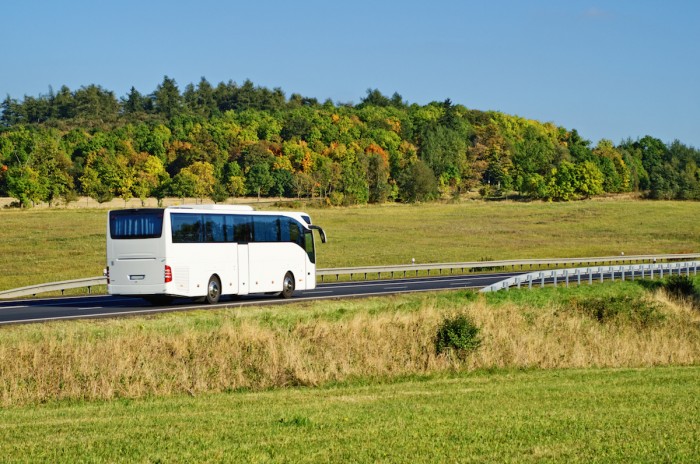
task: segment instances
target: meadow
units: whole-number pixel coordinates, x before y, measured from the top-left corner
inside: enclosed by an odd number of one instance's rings
[[[700,370],[697,366],[618,369],[520,370],[411,378],[395,383],[352,384],[326,387],[99,402],[50,404],[29,408],[0,409],[0,460],[9,462],[134,462],[367,463],[516,462],[590,462],[695,463],[700,455],[700,432],[697,421],[700,405],[696,394]]]

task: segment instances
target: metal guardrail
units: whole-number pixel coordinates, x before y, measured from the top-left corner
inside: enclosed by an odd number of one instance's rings
[[[87,288],[90,294],[92,287],[108,284],[106,277],[93,277],[57,282],[47,283],[8,290],[0,292],[0,299],[7,299],[25,296],[33,296],[40,293],[59,292],[63,293],[66,289],[83,288]]]
[[[574,264],[599,265],[618,263],[636,263],[687,260],[700,258],[700,254],[667,254],[663,255],[608,256],[604,257],[569,258],[504,260],[449,263],[415,264],[387,266],[348,267],[320,269],[316,271],[322,282],[329,276],[335,276],[337,281],[340,275],[349,275],[351,279],[356,275],[363,275],[365,280],[369,276],[376,276],[381,279],[382,274],[387,275],[392,278],[397,274],[406,276],[420,272],[427,272],[429,276],[431,272],[443,273],[469,272],[475,270],[517,268],[521,270],[545,267],[558,267]]]
[[[444,274],[462,273],[492,269],[518,268],[522,270],[526,268],[559,267],[572,264],[585,264],[594,266],[616,263],[652,263],[700,259],[700,253],[696,254],[678,254],[594,257],[580,258],[530,259],[518,260],[476,261],[470,262],[419,264],[380,266],[348,267],[318,269],[316,273],[323,283],[325,278],[334,276],[337,281],[341,275],[349,275],[351,280],[356,276],[360,275],[365,279],[376,276],[380,280],[382,275],[393,278],[397,275],[403,276],[416,275],[421,272]],[[106,285],[106,277],[95,277],[41,284],[4,291],[0,291],[0,300],[25,296],[33,296],[41,293],[54,292],[63,292],[68,289],[87,288],[90,294],[92,287]]]
[[[645,264],[621,266],[604,266],[581,268],[558,269],[546,271],[540,271],[512,277],[483,288],[480,292],[488,292],[506,290],[513,286],[519,288],[526,284],[531,290],[534,283],[539,282],[539,287],[544,287],[546,282],[551,283],[556,287],[559,281],[563,281],[568,288],[571,279],[574,279],[577,285],[581,285],[582,277],[589,285],[593,283],[594,278],[603,282],[607,274],[614,282],[616,275],[624,282],[627,274],[632,281],[637,276],[643,279],[648,277],[654,280],[655,274],[662,279],[666,270],[666,275],[671,275],[675,272],[680,276],[684,271],[689,277],[691,270],[695,276],[700,262],[695,261],[678,262],[651,264]]]

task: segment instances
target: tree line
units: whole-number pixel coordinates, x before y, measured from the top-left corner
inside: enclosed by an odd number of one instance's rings
[[[7,96],[0,107],[0,196],[12,196],[22,207],[42,202],[71,202],[83,194],[102,202],[116,198],[208,197],[217,202],[244,195],[317,198],[334,205],[425,201],[475,190],[485,197],[516,196],[521,198],[566,201],[607,193],[638,192],[652,199],[700,199],[700,151],[677,141],[668,144],[651,136],[615,143],[604,139],[594,146],[574,130],[503,113],[470,109],[448,100],[421,105],[408,103],[397,93],[387,96],[371,88],[359,104],[323,102],[294,93],[288,98],[282,90],[256,86],[249,80],[240,85],[230,81],[213,87],[205,78],[180,90],[175,80],[166,76],[153,92],[145,95],[133,88],[119,100],[114,93],[94,84],[72,91],[67,86],[37,97],[25,96],[21,101]]]

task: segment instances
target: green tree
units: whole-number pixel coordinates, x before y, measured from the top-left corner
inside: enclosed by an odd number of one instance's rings
[[[391,186],[389,183],[389,165],[386,154],[379,152],[373,152],[368,157],[368,171],[369,203],[385,203],[391,193]]]
[[[269,190],[274,184],[274,179],[271,175],[269,165],[263,162],[259,162],[251,166],[249,171],[246,176],[246,184],[248,192],[251,193],[257,194],[258,200],[259,201],[262,194],[267,194]]]
[[[420,159],[416,159],[407,166],[398,181],[400,196],[405,202],[413,202],[428,201],[436,198],[438,194],[437,187],[437,181],[431,169]]]
[[[596,195],[601,195],[604,191],[603,185],[604,181],[604,177],[597,165],[592,161],[586,161],[576,165],[577,189],[577,193],[586,198]]]
[[[236,197],[243,196],[245,193],[245,178],[239,164],[235,162],[228,162],[224,169],[224,177],[226,180],[226,188],[229,195]]]
[[[197,186],[198,180],[195,174],[189,170],[183,169],[172,178],[169,187],[172,194],[180,198],[184,201],[184,198],[197,196]]]
[[[436,126],[429,129],[425,132],[420,149],[420,157],[433,171],[436,177],[442,179],[444,183],[454,188],[461,185],[461,177],[462,173],[467,171],[468,167],[466,160],[467,144],[458,131],[440,126]]]
[[[123,112],[127,115],[136,115],[146,113],[152,106],[152,102],[148,97],[144,96],[132,86],[126,98],[121,98],[121,107]]]
[[[579,180],[577,174],[577,170],[574,164],[564,161],[557,167],[552,169],[549,181],[549,196],[553,199],[563,201],[568,201],[574,199],[579,189]]]
[[[68,193],[73,190],[74,186],[73,178],[70,174],[71,164],[71,160],[59,145],[57,138],[48,133],[43,135],[38,136],[32,160],[32,164],[45,185],[45,196],[40,200],[47,201],[51,207],[54,202]]]
[[[90,85],[86,87],[82,87],[74,93],[75,109],[75,115],[90,125],[101,124],[108,122],[114,122],[117,118],[119,110],[119,103],[113,93],[95,85]]]
[[[142,206],[145,205],[145,200],[150,196],[155,194],[161,185],[165,183],[169,177],[162,162],[158,157],[152,156],[142,153],[140,158],[135,167],[135,173],[133,189],[135,195],[141,200]]]
[[[99,203],[103,203],[111,200],[115,197],[109,186],[105,185],[96,169],[89,165],[84,170],[82,175],[80,178],[81,189],[86,195],[94,199]]]
[[[193,163],[192,165],[185,168],[183,170],[191,173],[194,177],[196,179],[194,189],[194,195],[201,200],[205,197],[209,197],[213,194],[214,188],[217,182],[216,178],[214,175],[214,168],[210,163],[198,161]]]
[[[159,84],[153,95],[155,110],[160,114],[169,119],[181,113],[182,111],[182,99],[180,92],[174,79],[164,76],[163,82]]]
[[[6,173],[8,194],[19,201],[21,207],[29,207],[44,200],[48,194],[48,183],[46,178],[41,177],[39,173],[30,166],[16,166],[11,168]]]

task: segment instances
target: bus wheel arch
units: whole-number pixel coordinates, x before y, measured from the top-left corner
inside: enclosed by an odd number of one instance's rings
[[[295,290],[295,278],[292,272],[288,271],[285,275],[283,279],[283,286],[281,294],[280,292],[280,297],[287,299],[287,298],[291,298]]]
[[[218,303],[221,296],[221,281],[217,274],[213,274],[209,279],[206,288],[206,292],[205,299],[208,304],[214,304]]]

